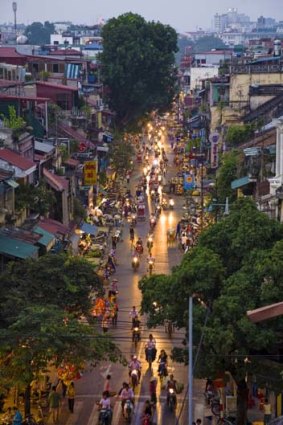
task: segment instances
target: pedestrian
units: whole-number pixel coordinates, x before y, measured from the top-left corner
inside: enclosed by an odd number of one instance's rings
[[[115,235],[113,235],[112,238],[112,249],[115,250],[116,250],[117,244],[117,240]]]
[[[102,326],[103,333],[107,333],[108,332],[109,324],[109,318],[108,314],[105,314],[103,317],[101,326]]]
[[[74,412],[75,394],[74,382],[71,382],[69,386],[68,385],[67,390],[68,404],[69,410],[72,414]]]
[[[13,409],[13,425],[22,425],[22,415],[18,408],[18,407],[15,406]]]
[[[117,392],[113,391],[111,384],[111,375],[109,375],[111,374],[107,375],[104,385],[104,387],[103,391],[109,392],[108,393],[110,398],[111,397],[112,397],[116,395],[116,393]]]
[[[52,386],[52,390],[48,398],[50,412],[52,413],[53,424],[57,424],[59,420],[59,410],[61,403],[61,397],[59,393],[57,392],[56,391],[56,386]]]
[[[118,314],[118,305],[116,301],[116,299],[113,304],[115,305],[113,305],[112,326],[115,327],[117,326]]]
[[[151,404],[152,402],[153,406],[156,406],[157,400],[156,390],[157,388],[157,378],[153,376],[150,379],[149,389],[151,400]]]
[[[265,397],[264,407],[263,405],[264,415],[264,425],[268,425],[270,421],[271,417],[271,405],[268,399],[266,398]]]
[[[185,232],[184,231],[181,235],[181,241],[182,249],[185,250],[186,248],[187,241],[187,237]]]

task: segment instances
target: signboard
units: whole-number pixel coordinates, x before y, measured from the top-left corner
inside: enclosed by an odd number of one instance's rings
[[[218,154],[218,146],[219,134],[217,133],[215,133],[210,136],[211,148],[211,168],[217,168],[218,166],[219,155]]]
[[[84,184],[85,186],[89,185],[93,185],[96,184],[97,180],[97,161],[93,161],[95,160],[91,161],[88,161],[84,163]]]
[[[189,174],[185,173],[184,176],[184,190],[191,190],[193,189],[195,185],[194,180],[194,176],[191,174]]]
[[[281,186],[282,182],[282,178],[280,177],[274,177],[276,178],[272,178],[268,179],[271,188],[277,188]]]

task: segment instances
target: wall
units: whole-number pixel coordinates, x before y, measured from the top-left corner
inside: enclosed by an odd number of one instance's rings
[[[73,43],[73,37],[63,37],[62,34],[51,34],[50,39],[50,44],[54,45],[54,43],[64,45],[64,41],[68,41],[69,45],[72,45]]]
[[[201,86],[201,80],[212,78],[218,76],[218,67],[192,67],[191,70],[191,87],[190,85],[191,90],[202,87]]]
[[[258,107],[272,99],[275,96],[251,96],[250,101],[250,106],[251,110],[254,110],[258,108]]]
[[[283,73],[262,73],[258,74],[232,74],[230,80],[230,102],[249,102],[249,86],[253,84],[263,85],[270,84],[283,84]]]

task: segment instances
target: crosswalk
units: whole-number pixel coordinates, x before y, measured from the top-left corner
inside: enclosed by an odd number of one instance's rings
[[[166,395],[158,397],[158,401],[157,406],[154,412],[153,423],[157,424],[168,423],[174,423],[174,418],[178,417],[179,414],[182,407],[182,400],[180,397],[178,400],[177,407],[175,412],[170,412],[166,404]],[[131,425],[139,425],[142,423],[141,420],[143,414],[144,406],[145,401],[148,400],[148,396],[140,395],[138,401],[135,402],[134,412],[133,415]],[[122,415],[121,402],[117,399],[113,403],[113,410],[112,425],[120,425],[125,424]],[[76,406],[75,413],[69,417],[66,425],[81,425],[80,418],[84,404],[83,400],[76,401]],[[86,425],[98,425],[98,420],[99,412],[96,403],[94,403],[89,419]]]

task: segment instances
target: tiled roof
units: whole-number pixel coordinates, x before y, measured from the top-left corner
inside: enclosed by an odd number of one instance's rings
[[[56,235],[57,234],[63,235],[64,236],[68,234],[70,232],[69,231],[68,227],[64,225],[60,222],[52,219],[46,218],[44,218],[38,222],[37,227],[42,228],[48,232]]]
[[[12,99],[28,101],[41,102],[49,102],[50,100],[49,98],[43,97],[33,96],[15,95],[9,95],[1,93],[0,94],[0,99],[7,100],[14,100]],[[0,85],[1,87],[1,83]]]
[[[41,82],[36,82],[36,83],[37,86],[41,86],[48,87],[56,89],[57,88],[63,90],[77,92],[78,90],[78,88],[73,86],[68,86],[66,85],[53,83],[43,82],[39,81]]]
[[[69,158],[65,160],[64,163],[65,164],[72,167],[77,167],[80,163],[81,162],[77,160],[72,158]]]
[[[95,144],[94,144],[86,138],[87,137],[77,131],[71,127],[67,125],[58,124],[58,129],[71,138],[75,140],[80,143],[84,143],[88,148],[95,148]]]
[[[43,175],[46,179],[49,185],[54,189],[61,192],[65,190],[67,191],[69,187],[69,183],[67,179],[58,175],[54,174],[51,172],[44,168],[43,171]]]
[[[0,60],[3,56],[3,58],[24,58],[25,56],[18,53],[14,47],[0,47]]]
[[[34,162],[29,159],[23,157],[17,153],[9,149],[0,149],[0,159],[7,162],[13,166],[15,166],[24,171],[28,170],[37,164],[34,163]]]

